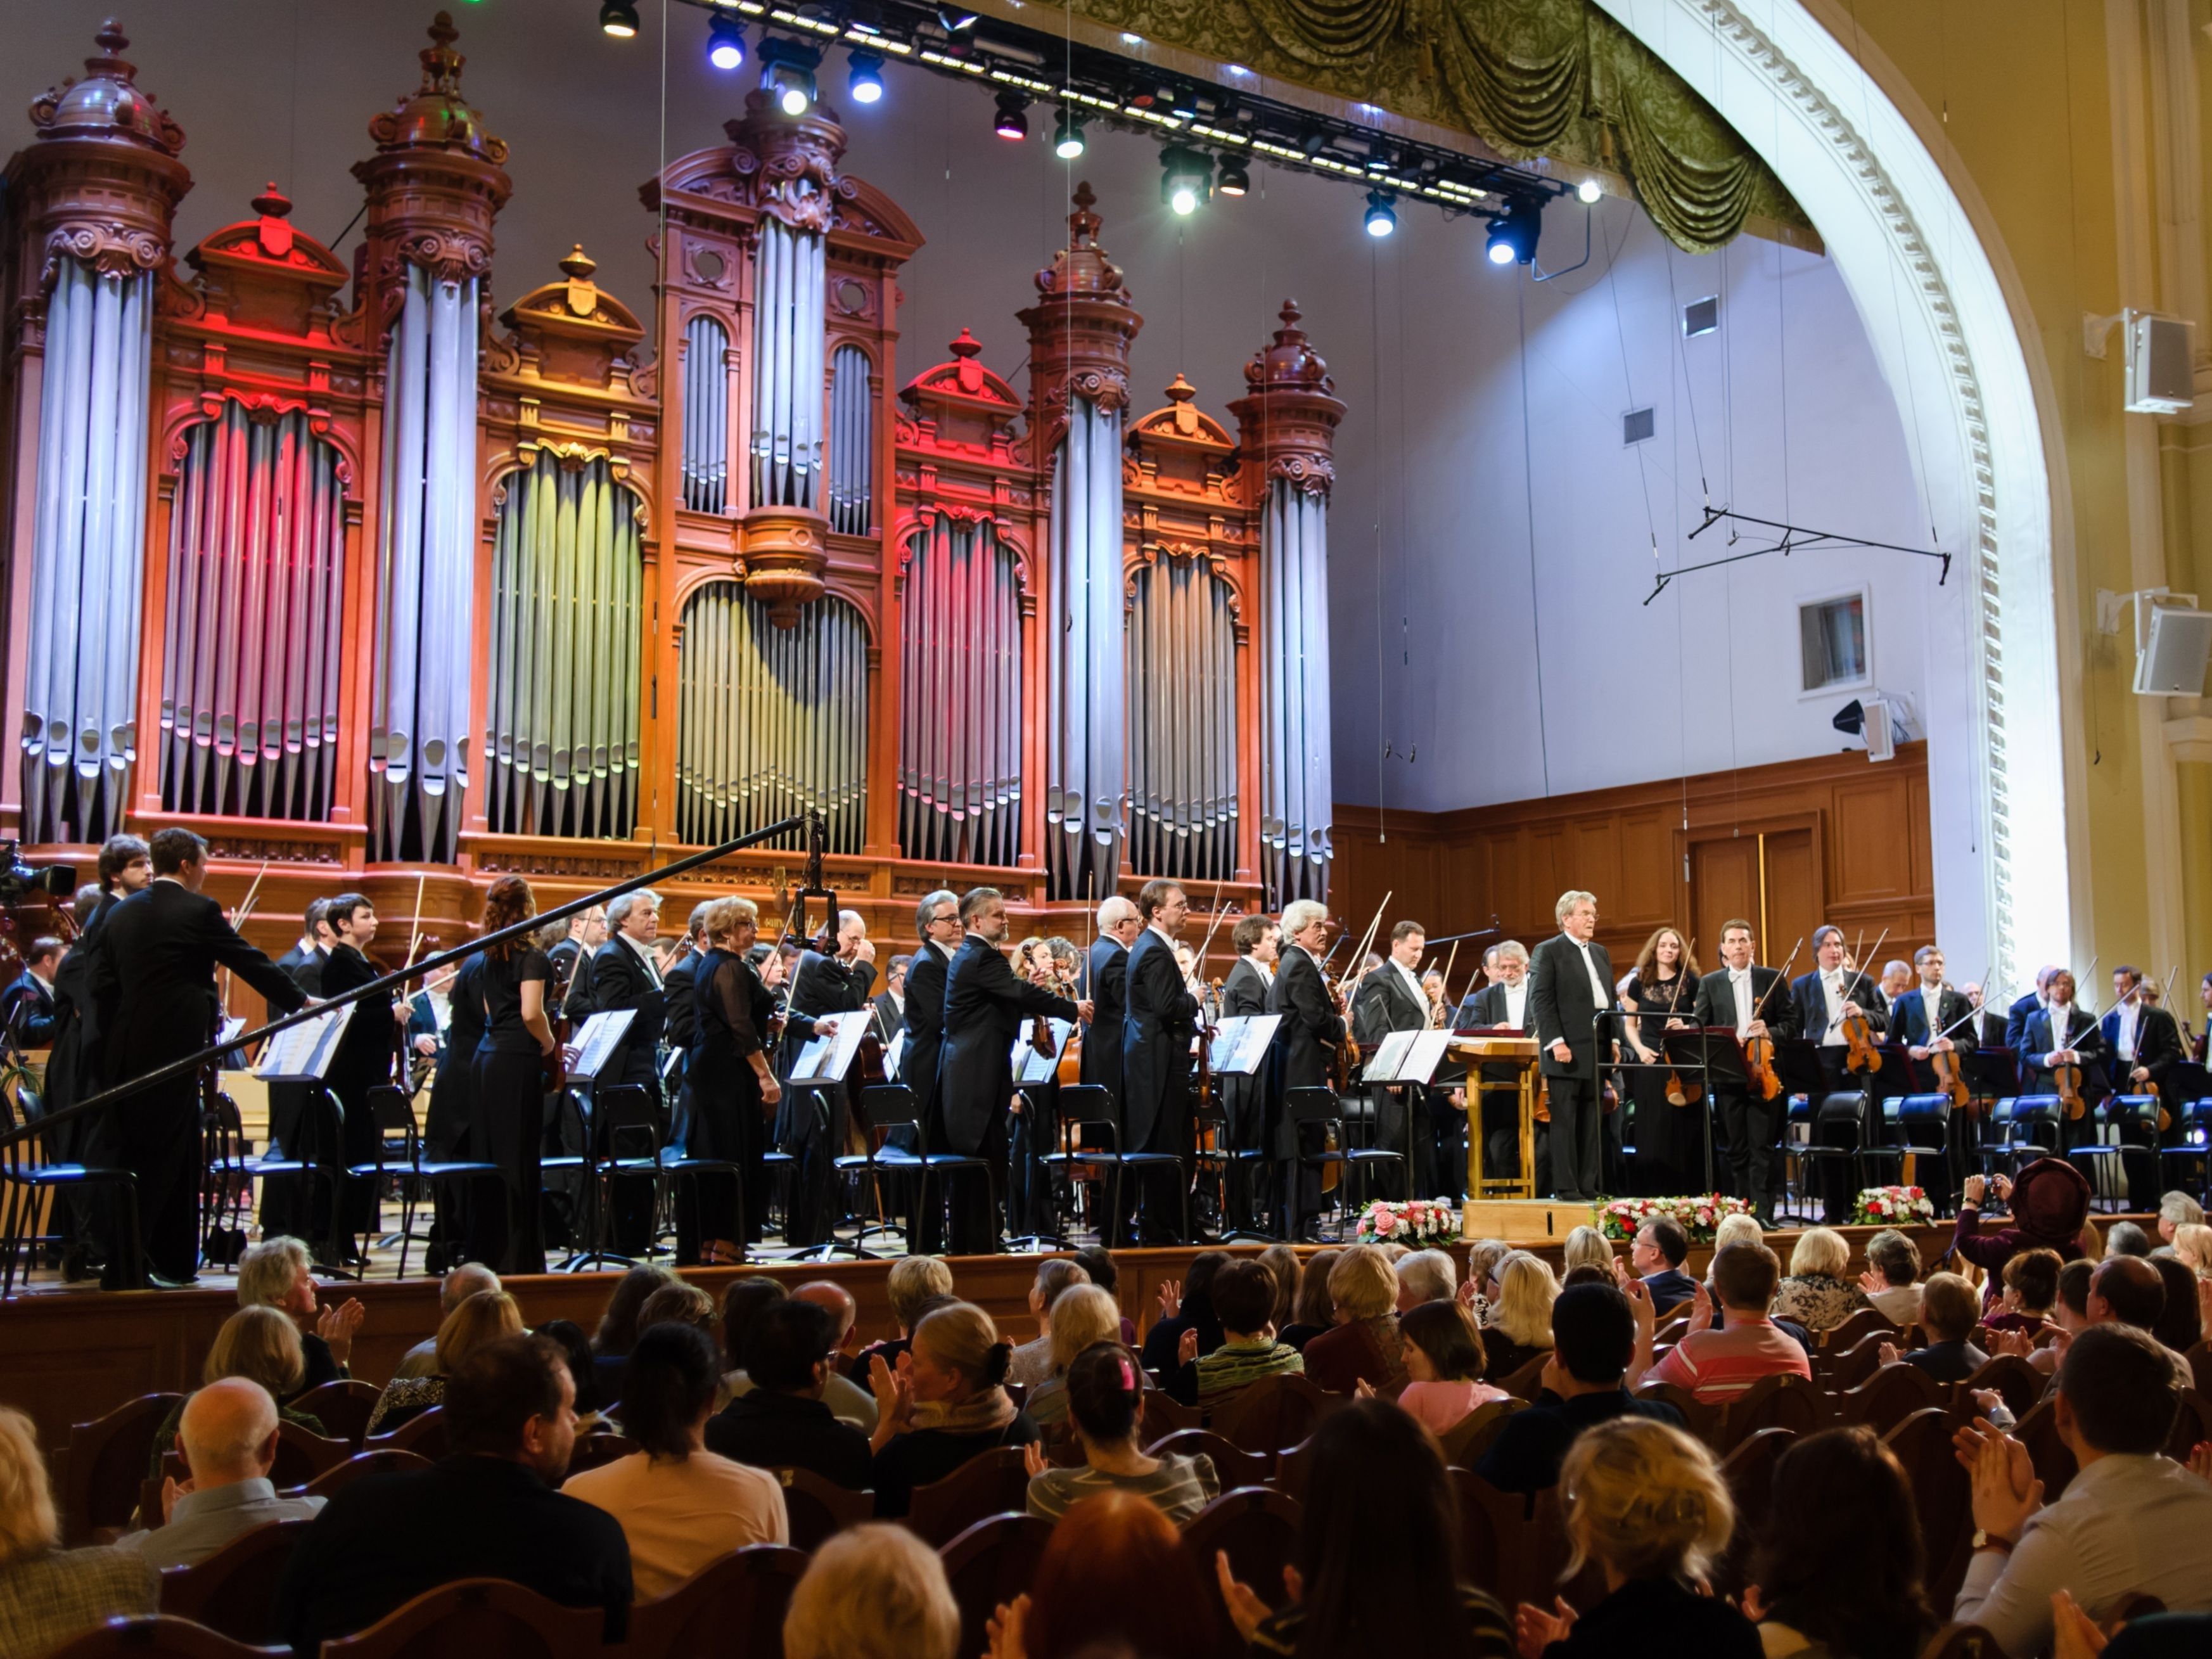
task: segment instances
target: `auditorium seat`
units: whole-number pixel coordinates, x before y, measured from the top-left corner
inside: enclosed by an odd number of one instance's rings
[[[1547,1350],[1534,1357],[1497,1384],[1514,1398],[1529,1403],[1541,1389],[1542,1374],[1551,1357]]]
[[[1447,1466],[1471,1469],[1479,1465],[1511,1415],[1527,1407],[1530,1401],[1517,1397],[1489,1402],[1475,1409],[1439,1437]]]
[[[1222,1491],[1265,1484],[1273,1472],[1274,1455],[1248,1451],[1211,1430],[1182,1428],[1164,1437],[1145,1448],[1146,1456],[1161,1459],[1174,1456],[1206,1455],[1212,1461]]]
[[[149,1394],[127,1401],[94,1421],[74,1425],[58,1462],[64,1545],[90,1544],[100,1529],[128,1528],[137,1510],[146,1471],[152,1461],[154,1435],[184,1397],[178,1393]]]
[[[1277,1610],[1287,1601],[1282,1568],[1294,1561],[1302,1523],[1302,1506],[1297,1500],[1275,1489],[1253,1486],[1224,1493],[1185,1524],[1180,1547],[1204,1585],[1209,1613],[1218,1630],[1234,1631],[1219,1591],[1216,1566],[1216,1552],[1226,1553],[1232,1576]]]
[[[1952,1624],[1941,1626],[1923,1647],[1919,1659],[2007,1659],[2002,1650],[1986,1631],[1978,1625]]]
[[[1250,1452],[1266,1455],[1304,1442],[1322,1417],[1343,1406],[1348,1396],[1334,1394],[1300,1374],[1284,1374],[1262,1378],[1249,1385],[1236,1398],[1212,1413],[1209,1427],[1224,1438]],[[1152,1412],[1149,1395],[1146,1410]]]
[[[1466,1582],[1492,1592],[1510,1608],[1524,1600],[1547,1606],[1550,1586],[1535,1583],[1530,1547],[1534,1534],[1528,1521],[1534,1504],[1524,1494],[1504,1492],[1462,1467],[1448,1470],[1461,1521],[1460,1572]]]
[[[872,1519],[876,1502],[872,1490],[850,1490],[808,1468],[781,1468],[772,1470],[782,1486],[791,1542],[794,1547],[811,1553],[835,1534]]]
[[[1812,1382],[1792,1373],[1777,1373],[1761,1378],[1728,1404],[1723,1417],[1720,1441],[1714,1448],[1723,1455],[1757,1431],[1770,1427],[1787,1427],[1802,1434],[1814,1432],[1826,1425],[1827,1413],[1825,1397]]]
[[[566,1607],[518,1584],[497,1578],[462,1579],[422,1593],[359,1633],[324,1642],[320,1659],[596,1659],[605,1644],[605,1617],[601,1609]]]
[[[434,1406],[414,1416],[389,1434],[365,1437],[361,1449],[365,1451],[399,1449],[412,1451],[434,1461],[446,1454],[446,1432],[442,1407]]]
[[[804,1551],[775,1545],[754,1545],[717,1559],[664,1595],[633,1606],[624,1650],[629,1659],[690,1659],[693,1656],[722,1652],[746,1659],[781,1659],[783,1621],[792,1595],[808,1563]]]
[[[1861,1335],[1848,1347],[1825,1348],[1815,1357],[1816,1374],[1826,1388],[1839,1394],[1846,1393],[1868,1381],[1881,1365],[1880,1349],[1885,1342],[1902,1347],[1893,1327]]]
[[[2166,1449],[2166,1455],[2185,1463],[2195,1444],[2212,1438],[2212,1401],[2192,1388],[2183,1392],[2175,1425]]]
[[[1920,1522],[1925,1560],[1925,1577],[1931,1605],[1939,1609],[1951,1606],[1967,1569],[1972,1533],[1971,1477],[1955,1455],[1953,1440],[1954,1420],[1948,1412],[1929,1408],[1912,1413],[1884,1435],[1884,1442],[1903,1467]]]
[[[1839,1323],[1820,1334],[1820,1346],[1822,1352],[1838,1354],[1852,1347],[1867,1335],[1877,1333],[1893,1341],[1898,1340],[1899,1328],[1876,1308],[1869,1306],[1856,1310]]]
[[[1863,1424],[1883,1435],[1916,1410],[1948,1407],[1953,1392],[1919,1367],[1899,1360],[1879,1368],[1865,1382],[1840,1395],[1837,1401],[1839,1420],[1848,1424]]]
[[[2045,1393],[2050,1378],[2036,1370],[2024,1358],[2016,1355],[1996,1355],[1990,1358],[1960,1386],[1961,1411],[1972,1409],[1971,1395],[1976,1391],[1995,1390],[2017,1420],[2032,1410]]]
[[[1771,1511],[1774,1467],[1799,1437],[1790,1428],[1776,1427],[1757,1430],[1738,1443],[1723,1461],[1721,1471],[1735,1507],[1735,1525],[1728,1549],[1716,1568],[1715,1593],[1733,1596],[1740,1593],[1749,1578],[1752,1553]]]
[[[2073,1454],[2059,1436],[2055,1419],[2055,1400],[2045,1399],[2021,1418],[2010,1433],[2027,1448],[2036,1476],[2044,1485],[2044,1503],[2055,1503],[2079,1469]]]
[[[353,1481],[367,1475],[403,1473],[428,1468],[433,1461],[416,1453],[398,1448],[360,1452],[317,1475],[303,1486],[284,1494],[288,1496],[318,1496],[328,1498]]]
[[[988,1623],[999,1607],[1029,1590],[1054,1529],[1051,1522],[1024,1513],[1002,1513],[984,1517],[969,1526],[941,1548],[942,1565],[962,1617],[958,1659],[981,1659],[988,1646]],[[736,1651],[746,1659],[755,1659],[750,1650],[739,1647]]]
[[[1698,1400],[1692,1391],[1672,1382],[1651,1380],[1644,1382],[1633,1390],[1634,1397],[1640,1401],[1669,1405],[1680,1413],[1686,1431],[1710,1446],[1714,1444],[1720,1430],[1723,1414],[1721,1408]]]
[[[346,1439],[321,1437],[291,1419],[282,1419],[278,1425],[276,1454],[270,1477],[279,1490],[301,1486],[349,1460],[357,1448]]]
[[[625,1437],[611,1433],[595,1433],[576,1437],[566,1474],[571,1476],[600,1468],[639,1450],[638,1443]]]
[[[119,1619],[79,1636],[45,1656],[45,1659],[291,1659],[289,1649],[247,1645],[188,1620],[167,1615]]]
[[[939,1480],[914,1488],[907,1522],[910,1529],[939,1549],[975,1522],[991,1515],[1025,1510],[1029,1477],[1022,1449],[1003,1446],[977,1455]]]
[[[329,1436],[344,1440],[358,1450],[365,1437],[368,1422],[382,1392],[375,1385],[356,1378],[341,1378],[319,1386],[287,1402],[295,1409],[319,1420]]]
[[[238,1642],[281,1644],[276,1604],[276,1589],[301,1536],[312,1523],[301,1519],[267,1522],[235,1538],[210,1558],[191,1567],[170,1569],[163,1573],[160,1605],[164,1613],[195,1621]]]

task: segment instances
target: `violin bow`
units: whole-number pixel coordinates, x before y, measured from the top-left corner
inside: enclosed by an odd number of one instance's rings
[[[1389,890],[1385,895],[1353,955],[1353,959],[1362,964],[1352,975],[1347,995],[1356,991],[1366,971],[1364,961],[1391,899],[1395,895],[1395,890]]]
[[[1763,1010],[1766,1000],[1775,988],[1788,981],[1789,972],[1804,943],[1804,937],[1801,936],[1778,975],[1760,994],[1754,1005],[1751,1018],[1757,1019],[1763,1017]]]

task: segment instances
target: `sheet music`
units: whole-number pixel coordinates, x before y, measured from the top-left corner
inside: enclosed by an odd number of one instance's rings
[[[227,1049],[232,1047],[246,1028],[246,1023],[243,1017],[229,1016],[223,1019],[216,1041],[216,1046]]]
[[[1442,1061],[1453,1033],[1447,1030],[1431,1029],[1415,1032],[1401,1059],[1398,1073],[1393,1081],[1425,1085],[1431,1083],[1437,1067]]]
[[[1272,1014],[1227,1017],[1218,1021],[1209,1058],[1212,1071],[1218,1076],[1253,1076],[1265,1061],[1283,1016]]]
[[[1421,1034],[1418,1030],[1393,1030],[1385,1035],[1363,1067],[1361,1077],[1362,1082],[1384,1084],[1400,1081],[1398,1073],[1413,1039]]]
[[[1074,1022],[1048,1017],[1043,1021],[1052,1038],[1052,1051],[1048,1054],[1041,1053],[1032,1047],[1030,1038],[1035,1022],[1025,1021],[1010,1051],[1014,1081],[1017,1086],[1052,1082],[1056,1077],[1059,1057],[1073,1032]]]
[[[576,1031],[572,1044],[578,1051],[578,1058],[572,1070],[573,1076],[596,1079],[635,1018],[636,1010],[615,1010],[592,1014]]]
[[[360,1004],[356,1001],[332,1007],[302,1023],[278,1033],[269,1041],[254,1073],[265,1081],[318,1082],[323,1080],[342,1036]]]
[[[861,1044],[871,1033],[872,1020],[854,1013],[838,1015],[839,1024],[834,1035],[812,1038],[802,1050],[793,1068],[790,1082],[843,1082]]]
[[[895,1082],[901,1080],[902,1062],[908,1034],[902,1027],[895,1036],[885,1054],[886,1079]]]

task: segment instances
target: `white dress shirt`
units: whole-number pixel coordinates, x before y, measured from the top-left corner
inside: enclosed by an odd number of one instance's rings
[[[1527,1030],[1526,1005],[1528,994],[1528,982],[1525,975],[1518,983],[1504,984],[1505,1018],[1504,1023]]]
[[[1845,1046],[1849,1041],[1841,1028],[1844,998],[1843,991],[1843,969],[1822,970],[1820,977],[1827,1018],[1826,1029],[1821,1039],[1821,1046]]]
[[[626,933],[618,933],[616,936],[635,955],[643,965],[654,988],[661,988],[663,981],[651,947],[641,943]]]
[[[2069,1030],[2072,1005],[2052,1002],[2046,1003],[2045,1011],[2049,1017],[2049,1027],[2053,1048],[2045,1053],[2044,1057],[2047,1065],[2051,1054],[2064,1051],[2069,1045]]]
[[[2116,1048],[2120,1060],[2132,1063],[2136,1056],[2139,1017],[2140,1000],[2126,1000],[2119,1005]]]
[[[1921,994],[1923,1002],[1925,1021],[1930,1042],[1942,1035],[1942,1026],[1940,1021],[1942,988],[1940,984],[1934,988],[1923,987]]]
[[[1758,1000],[1750,966],[1739,969],[1729,969],[1729,982],[1734,1007],[1735,1032],[1740,1040],[1747,1037]]]
[[[1397,962],[1395,957],[1389,960],[1389,964],[1396,972],[1424,1012],[1425,1019],[1428,1006],[1427,999],[1419,981],[1412,969]]]
[[[1595,965],[1591,945],[1588,942],[1574,939],[1571,935],[1566,935],[1579,952],[1590,984],[1595,1006],[1601,1011],[1611,1006],[1614,999]]]

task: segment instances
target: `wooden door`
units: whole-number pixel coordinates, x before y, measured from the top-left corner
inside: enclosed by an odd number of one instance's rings
[[[1823,882],[1811,827],[1765,832],[1759,839],[1763,848],[1766,929],[1759,942],[1759,961],[1779,967],[1796,940],[1805,939],[1792,975],[1808,970],[1813,963],[1810,935],[1824,919]]]
[[[1719,943],[1723,923],[1732,918],[1747,918],[1757,926],[1759,909],[1758,839],[1753,834],[1696,841],[1691,848],[1692,927],[1700,967],[1709,971],[1719,963]]]

